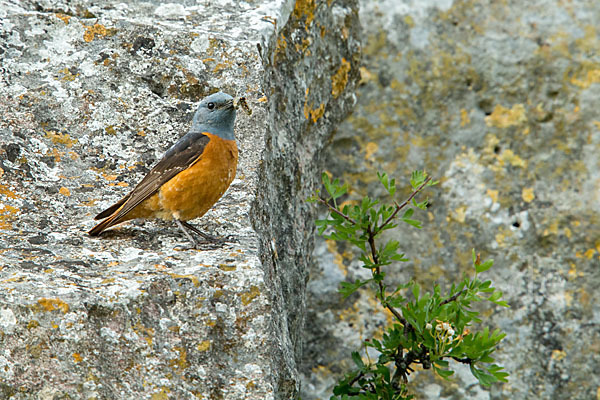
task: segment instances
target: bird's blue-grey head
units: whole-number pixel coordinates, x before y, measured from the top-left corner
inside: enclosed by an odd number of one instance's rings
[[[236,116],[236,110],[233,97],[223,92],[219,92],[206,97],[201,101],[193,118],[192,126],[191,130],[195,131],[206,132],[217,135],[226,140],[234,140],[234,124]]]

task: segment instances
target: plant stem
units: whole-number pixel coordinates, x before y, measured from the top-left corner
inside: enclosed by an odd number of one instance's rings
[[[375,230],[375,235],[381,231],[381,228],[385,226],[391,222],[395,217],[400,210],[407,206],[414,197],[430,182],[432,178],[430,175],[417,189],[413,191],[409,197],[401,204],[396,204],[396,208],[392,215],[385,221],[380,225],[380,227]]]
[[[358,224],[357,223],[357,222],[340,211],[335,207],[331,206],[328,201],[320,197],[318,197],[318,201],[328,207],[329,210],[342,217],[354,225]]]
[[[444,305],[456,300],[457,298],[465,292],[465,289],[464,289],[459,292],[455,294],[449,298],[441,302],[439,306]]]
[[[404,317],[393,307],[385,301],[386,297],[385,289],[381,280],[378,281],[380,301],[397,319],[402,325],[406,326],[408,323]],[[380,274],[379,258],[377,254],[375,242],[375,235],[372,231],[370,224],[367,228],[368,242],[371,249],[371,253],[373,260],[374,264],[376,265],[375,270],[376,274]]]
[[[466,364],[472,364],[473,360],[467,357],[467,358],[450,357],[453,359],[458,362]]]

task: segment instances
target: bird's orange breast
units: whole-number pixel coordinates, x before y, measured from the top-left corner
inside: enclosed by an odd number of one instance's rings
[[[224,194],[236,175],[238,156],[238,149],[234,140],[225,140],[209,133],[203,133],[211,138],[203,152],[191,166],[178,174],[164,184],[157,193],[143,202],[132,211],[132,218],[149,217],[156,217],[169,220],[174,218],[185,221],[200,217],[206,213],[220,198]]]

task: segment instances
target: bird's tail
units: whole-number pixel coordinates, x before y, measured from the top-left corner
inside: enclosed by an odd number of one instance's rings
[[[100,220],[108,217],[116,213],[121,207],[128,200],[130,196],[128,195],[124,197],[119,201],[103,211],[94,217],[95,220]]]
[[[115,221],[115,216],[117,215],[113,215],[113,216],[106,219],[101,222],[91,229],[88,233],[91,236],[99,236],[104,230],[122,221]]]
[[[127,195],[119,201],[103,211],[94,217],[95,220],[105,219],[104,220],[91,229],[88,233],[91,236],[98,236],[105,230],[112,226],[124,221],[123,216],[118,217],[119,212],[123,207],[129,198],[131,196]]]

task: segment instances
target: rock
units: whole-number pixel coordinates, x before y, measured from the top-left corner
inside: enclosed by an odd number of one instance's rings
[[[81,1],[5,1],[0,12],[0,55],[2,62],[0,93],[0,242],[0,398],[133,398],[288,399],[296,397],[299,389],[297,361],[300,355],[306,269],[312,254],[313,210],[303,202],[315,186],[322,150],[333,128],[351,108],[359,64],[357,6],[355,2],[272,1],[215,3],[95,2]],[[165,150],[188,129],[197,101],[216,90],[247,97],[253,116],[238,113],[236,132],[240,154],[238,174],[225,196],[198,224],[203,230],[234,239],[221,247],[178,252],[173,247],[186,241],[173,224],[154,221],[125,224],[96,239],[87,236],[95,214],[127,193],[144,175]]]
[[[394,284],[414,279],[430,289],[434,282],[450,284],[469,271],[471,248],[495,260],[495,267],[484,275],[503,291],[511,309],[487,306],[485,325],[502,328],[507,334],[496,356],[510,374],[509,383],[486,389],[478,386],[468,370],[462,367],[452,383],[433,378],[430,372],[412,374],[412,388],[419,398],[439,397],[446,399],[518,399],[596,399],[600,381],[597,349],[600,318],[592,299],[600,280],[598,272],[600,226],[598,149],[600,144],[598,85],[599,64],[594,57],[600,50],[595,19],[600,11],[600,3],[587,0],[565,4],[556,0],[514,1],[361,1],[360,17],[366,39],[356,111],[338,127],[325,167],[352,186],[351,198],[383,195],[375,171],[386,171],[406,190],[409,172],[424,168],[442,183],[427,193],[433,205],[418,217],[425,223],[422,230],[401,226],[395,237],[412,261],[388,268],[388,276]],[[342,280],[353,281],[363,272],[347,246],[319,241],[315,250],[319,263],[310,271],[311,281],[308,286],[307,344],[302,368],[305,380],[303,399],[327,398],[335,381],[352,365],[349,352],[359,349],[361,340],[380,330],[386,321],[366,291],[345,301],[331,292]],[[399,189],[399,201],[408,191]]]

